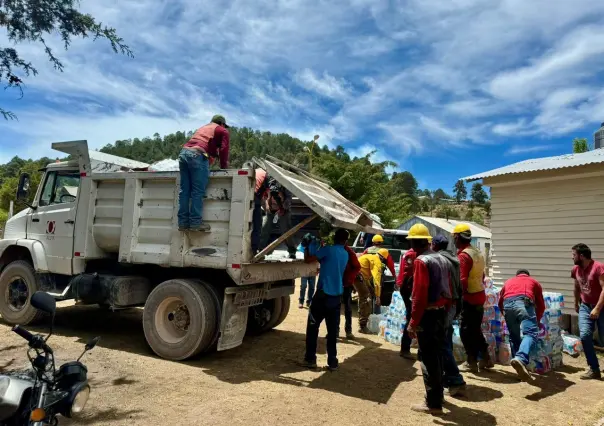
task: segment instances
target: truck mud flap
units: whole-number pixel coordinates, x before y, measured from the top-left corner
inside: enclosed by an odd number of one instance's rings
[[[267,289],[265,285],[262,287],[246,288],[230,287],[225,289],[225,294],[220,325],[220,337],[218,341],[217,350],[222,351],[234,348],[242,344],[246,332],[248,317],[249,307],[262,304],[267,294]]]

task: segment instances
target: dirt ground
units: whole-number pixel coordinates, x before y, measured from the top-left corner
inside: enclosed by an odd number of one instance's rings
[[[255,425],[324,425],[365,425],[373,422],[384,425],[420,424],[425,425],[593,425],[604,415],[603,382],[580,382],[579,377],[585,366],[585,359],[565,357],[565,365],[560,371],[538,378],[533,385],[518,382],[509,367],[497,366],[493,372],[477,375],[466,375],[468,390],[465,398],[448,398],[443,416],[436,417],[412,413],[408,406],[422,400],[424,391],[419,364],[400,358],[396,347],[374,336],[359,337],[353,342],[339,341],[338,348],[341,367],[337,372],[303,370],[297,364],[303,357],[307,309],[297,309],[297,301],[292,295],[292,309],[288,318],[278,329],[258,337],[247,338],[239,348],[182,363],[165,361],[154,356],[145,343],[141,322],[142,311],[138,309],[116,312],[104,312],[95,307],[72,306],[64,301],[57,313],[55,334],[49,341],[59,361],[70,361],[77,357],[88,339],[96,335],[101,335],[100,345],[85,357],[93,392],[82,419],[62,420],[61,425],[224,425],[248,424]],[[0,371],[26,366],[25,343],[0,321]],[[319,345],[319,364],[326,364],[324,330]],[[41,332],[47,329],[41,324],[34,329]]]

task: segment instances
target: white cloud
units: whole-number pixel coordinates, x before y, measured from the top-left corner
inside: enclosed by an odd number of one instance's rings
[[[227,2],[219,10],[209,0],[113,0],[106,2],[83,0],[82,9],[115,28],[134,50],[134,59],[113,54],[105,41],[75,40],[67,53],[56,36],[49,41],[66,66],[64,74],[53,70],[39,46],[19,44],[19,53],[36,65],[41,74],[26,80],[25,100],[15,103],[13,93],[2,92],[1,104],[19,113],[19,123],[0,123],[0,145],[3,157],[19,152],[12,141],[31,141],[35,150],[54,140],[78,133],[101,145],[117,138],[135,137],[194,128],[219,111],[233,124],[274,131],[287,131],[306,139],[319,132],[321,143],[351,147],[368,145],[378,147],[400,147],[400,159],[412,154],[428,155],[451,146],[499,143],[525,134],[542,138],[568,134],[598,123],[604,116],[604,94],[601,89],[604,63],[604,1],[505,0],[406,0],[403,4],[384,0],[248,1]],[[212,10],[211,14],[200,14],[199,10]]]
[[[324,72],[322,76],[317,75],[310,69],[306,68],[295,75],[294,79],[299,85],[308,90],[315,92],[319,95],[324,97],[339,100],[347,99],[351,93],[350,85],[343,79],[339,79]]]
[[[507,150],[506,155],[520,155],[524,154],[540,152],[550,150],[555,146],[552,145],[538,145],[534,146],[513,146]]]

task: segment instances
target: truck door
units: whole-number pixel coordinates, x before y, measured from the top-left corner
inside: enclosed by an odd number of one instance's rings
[[[80,181],[80,172],[74,171],[50,170],[46,172],[36,209],[29,215],[27,229],[27,238],[40,241],[44,248],[49,271],[54,273],[68,275],[72,274],[73,245],[77,202],[76,202]]]

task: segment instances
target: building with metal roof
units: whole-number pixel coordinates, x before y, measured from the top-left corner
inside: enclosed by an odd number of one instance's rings
[[[408,231],[414,224],[421,223],[428,227],[430,233],[433,237],[439,234],[443,235],[449,239],[449,244],[448,251],[455,252],[454,242],[452,234],[454,227],[461,223],[464,223],[470,226],[472,234],[472,244],[477,248],[482,251],[484,256],[488,258],[491,244],[491,234],[490,229],[473,222],[416,215],[400,225],[398,229]]]
[[[496,285],[501,285],[521,268],[528,269],[547,291],[563,293],[567,301],[565,313],[574,313],[573,281],[570,277],[572,266],[571,247],[578,243],[586,243],[592,250],[592,257],[604,262],[604,149],[598,149],[584,153],[532,159],[462,178],[467,181],[483,180],[484,185],[491,188],[491,217],[493,277]]]

